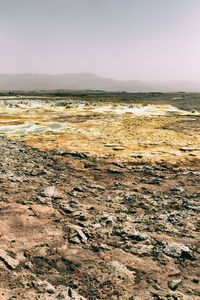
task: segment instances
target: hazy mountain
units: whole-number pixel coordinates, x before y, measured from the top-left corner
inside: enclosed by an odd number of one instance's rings
[[[156,81],[141,81],[137,80],[121,81],[112,79],[102,78],[97,76],[93,74],[83,73],[77,74],[63,74],[59,75],[37,74],[0,74],[0,90],[48,90],[63,89],[86,90],[96,90],[115,91],[138,92],[161,91],[169,91],[167,92],[175,91],[200,92],[200,83],[196,82],[183,81],[179,82],[175,81],[160,82]]]

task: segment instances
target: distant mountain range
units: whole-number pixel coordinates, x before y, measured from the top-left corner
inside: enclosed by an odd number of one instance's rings
[[[182,91],[187,92],[200,92],[200,82],[186,81],[167,81],[163,82],[159,81],[144,81],[136,80],[122,81],[111,79],[99,77],[93,74],[85,73],[79,73],[75,74],[62,74],[58,75],[40,74],[0,74],[0,90],[55,90],[59,89],[72,90],[95,90],[114,91],[137,92],[178,92]]]

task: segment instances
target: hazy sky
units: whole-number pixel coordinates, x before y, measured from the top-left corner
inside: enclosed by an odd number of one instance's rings
[[[68,73],[85,72],[94,73],[101,76],[119,79],[166,80],[200,80],[200,0],[0,0],[0,73],[18,73],[22,72],[37,73]]]

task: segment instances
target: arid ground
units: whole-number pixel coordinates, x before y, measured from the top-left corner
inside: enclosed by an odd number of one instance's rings
[[[199,281],[199,221],[198,217],[200,194],[200,95],[179,93],[175,94],[133,94],[121,93],[117,94],[87,93],[67,95],[36,93],[0,95],[0,272],[0,299],[104,299],[145,300],[152,299],[175,300],[196,300],[200,298]]]

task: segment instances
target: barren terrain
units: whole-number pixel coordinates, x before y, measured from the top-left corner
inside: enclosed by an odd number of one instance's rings
[[[200,194],[200,103],[198,95],[181,94],[148,96],[134,95],[113,96],[99,97],[89,95],[84,97],[76,96],[61,97],[55,96],[0,96],[0,103],[0,279],[0,299],[104,299],[145,300],[152,299],[175,300],[199,299],[199,245],[198,241],[199,225],[198,218]]]

